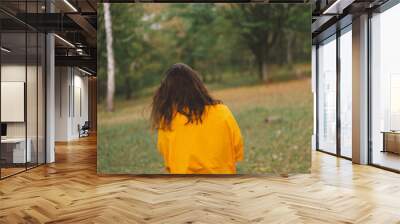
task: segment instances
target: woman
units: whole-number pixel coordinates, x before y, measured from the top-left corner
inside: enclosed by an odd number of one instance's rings
[[[164,79],[154,95],[151,114],[152,128],[158,130],[158,149],[164,158],[166,170],[170,173],[175,174],[232,174],[236,173],[236,162],[243,160],[243,142],[240,130],[231,112],[222,102],[211,97],[196,71],[184,64],[178,63],[169,68],[166,72]]]

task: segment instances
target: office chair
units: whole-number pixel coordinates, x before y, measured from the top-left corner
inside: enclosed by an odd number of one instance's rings
[[[78,126],[79,132],[79,138],[82,137],[87,137],[89,135],[90,125],[89,121],[85,121],[85,122],[81,128],[79,124]]]

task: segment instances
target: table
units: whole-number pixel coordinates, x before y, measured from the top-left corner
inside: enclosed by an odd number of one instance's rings
[[[32,142],[30,138],[24,139],[26,138],[4,138],[6,139],[1,139],[2,150],[1,155],[2,153],[2,159],[5,158],[6,162],[17,164],[22,163],[31,162],[31,148]],[[26,142],[28,143],[25,152],[25,148]]]
[[[400,131],[384,131],[380,133],[384,134],[383,135],[383,148],[382,152],[389,152],[393,153],[400,154]]]

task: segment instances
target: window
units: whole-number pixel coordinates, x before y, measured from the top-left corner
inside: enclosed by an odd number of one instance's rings
[[[324,151],[331,153],[336,153],[336,74],[336,34],[319,45],[318,50],[318,113],[318,149]]]
[[[371,96],[370,100],[371,108],[370,114],[371,124],[371,138],[372,142],[371,155],[371,161],[373,164],[397,170],[400,170],[400,76],[400,67],[399,58],[400,46],[399,42],[400,38],[400,31],[397,27],[400,20],[400,6],[399,4],[381,13],[373,15],[371,19]]]
[[[341,31],[340,42],[340,102],[340,154],[345,157],[352,158],[352,34],[351,25]]]

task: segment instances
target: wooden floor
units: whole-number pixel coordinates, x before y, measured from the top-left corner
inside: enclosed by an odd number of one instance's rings
[[[21,168],[8,167],[6,168],[2,167],[1,170],[1,175],[2,179],[4,177],[10,176],[17,173],[22,172],[26,170],[25,167]]]
[[[389,152],[383,152],[376,150],[375,149],[373,156],[373,162],[378,165],[391,168],[396,170],[400,170],[400,155],[398,154],[393,153]]]
[[[105,176],[101,177],[96,175],[96,144],[94,136],[78,142],[57,145],[57,163],[37,168],[0,181],[0,223],[178,223],[375,223],[400,223],[400,175],[372,167],[353,165],[348,161],[318,152],[313,153],[313,168],[311,174],[285,177],[263,176],[207,177],[172,177],[160,176],[156,177],[136,176]]]

